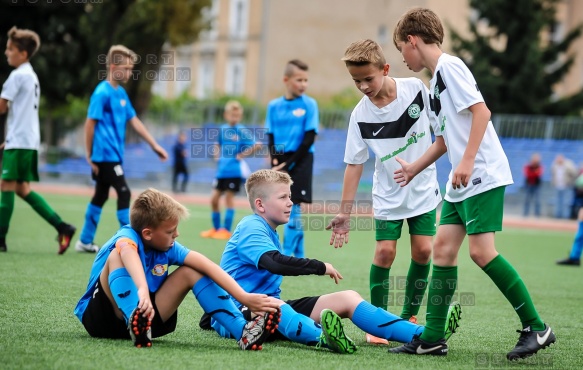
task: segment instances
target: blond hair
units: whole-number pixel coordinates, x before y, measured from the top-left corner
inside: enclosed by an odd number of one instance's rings
[[[344,57],[340,59],[345,62],[346,66],[359,66],[371,64],[381,68],[386,64],[386,60],[384,56],[383,51],[380,45],[374,41],[369,39],[357,41],[349,45],[345,52]]]
[[[31,30],[25,29],[18,29],[15,25],[7,32],[8,38],[11,42],[19,51],[23,51],[27,52],[27,59],[30,59],[37,52],[40,47],[40,39],[37,33]]]
[[[255,210],[255,199],[265,199],[268,195],[268,185],[277,184],[283,184],[290,185],[294,183],[288,173],[266,169],[262,169],[255,172],[250,175],[246,182],[245,187],[250,204],[252,209]]]
[[[226,113],[227,112],[233,110],[243,110],[243,108],[239,101],[235,100],[229,100],[225,105],[224,109]]]
[[[137,54],[128,48],[123,45],[114,45],[110,47],[107,56],[107,65],[108,69],[111,64],[115,65],[119,65],[126,62],[126,58],[129,58],[129,62],[132,64],[135,64],[135,62],[138,58]]]
[[[427,44],[437,44],[439,47],[443,43],[444,35],[443,25],[436,13],[426,8],[416,7],[408,11],[400,18],[395,27],[393,34],[393,41],[396,47],[398,42],[403,42],[407,41],[407,36],[410,35],[419,37]]]
[[[153,188],[149,188],[140,194],[133,203],[130,212],[130,223],[133,229],[139,232],[146,228],[155,228],[165,221],[180,221],[188,216],[188,210],[181,204],[169,196]]]
[[[309,70],[308,65],[304,62],[300,60],[296,59],[294,59],[287,62],[284,72],[285,77],[290,77],[294,75],[296,69],[299,69],[306,72]]]

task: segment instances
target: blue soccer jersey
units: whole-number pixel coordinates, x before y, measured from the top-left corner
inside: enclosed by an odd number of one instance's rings
[[[128,225],[121,228],[112,238],[105,243],[98,253],[93,264],[90,274],[89,282],[85,293],[78,303],[74,312],[81,322],[82,318],[107,259],[110,253],[115,250],[115,244],[121,238],[128,238],[135,242],[138,247],[138,251],[144,270],[149,291],[156,292],[168,276],[168,267],[175,265],[181,266],[190,250],[175,241],[174,246],[165,252],[151,250],[145,253],[143,244],[139,235]]]
[[[122,162],[124,153],[126,125],[129,120],[136,116],[135,111],[130,101],[126,92],[122,86],[115,88],[107,81],[102,81],[96,88],[91,97],[88,110],[88,118],[96,121],[93,142],[91,158],[92,162]]]
[[[319,117],[318,106],[314,99],[303,94],[299,97],[291,100],[286,100],[283,96],[273,100],[269,103],[266,114],[265,125],[268,134],[273,134],[275,147],[278,152],[295,152],[301,144],[304,138],[305,132],[313,130],[318,133]],[[310,154],[314,152],[314,146],[312,145],[309,150]]]
[[[241,163],[236,157],[245,150],[249,149],[255,144],[254,137],[251,129],[246,128],[241,124],[237,124],[234,126],[227,124],[221,126],[217,142],[221,151],[218,163],[217,173],[216,177],[219,179],[224,178],[242,178]]]
[[[240,286],[247,292],[251,292],[261,294],[266,294],[273,297],[279,298],[281,290],[280,287],[283,276],[274,274],[264,269],[259,269],[258,264],[260,259],[263,254],[270,251],[277,251],[282,252],[277,232],[271,228],[263,218],[257,215],[251,215],[243,218],[237,226],[231,238],[227,243],[221,259],[220,266],[235,279]],[[233,299],[239,308],[242,305]]]

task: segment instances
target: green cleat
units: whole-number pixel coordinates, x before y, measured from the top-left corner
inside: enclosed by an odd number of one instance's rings
[[[333,311],[329,309],[324,309],[321,313],[320,319],[321,317],[322,334],[319,340],[317,347],[324,346],[338,353],[345,354],[353,354],[357,349],[355,344],[345,333],[341,318]]]
[[[462,311],[461,306],[459,302],[452,302],[449,307],[446,320],[445,334],[444,337],[445,341],[448,341],[449,339],[459,326],[459,322],[461,319],[461,315]]]

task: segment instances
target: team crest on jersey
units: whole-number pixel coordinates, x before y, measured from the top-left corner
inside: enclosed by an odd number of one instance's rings
[[[296,117],[301,117],[305,115],[307,111],[301,108],[297,108],[291,113]]]
[[[120,105],[123,107],[127,106],[126,105],[126,101],[125,99],[121,99],[120,101]]]
[[[439,86],[436,85],[434,89],[434,96],[436,99],[440,99],[440,95]]]
[[[417,104],[411,104],[408,109],[408,114],[411,118],[416,119],[420,116],[421,109],[419,105]]]
[[[153,275],[158,276],[163,276],[166,272],[168,268],[168,265],[166,264],[156,264],[151,271]]]

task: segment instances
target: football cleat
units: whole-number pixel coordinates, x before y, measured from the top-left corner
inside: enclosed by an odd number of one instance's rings
[[[449,307],[446,320],[446,325],[444,333],[444,338],[446,342],[449,340],[453,333],[455,333],[459,326],[459,322],[461,319],[461,315],[462,311],[461,306],[458,302],[452,302]]]
[[[232,234],[231,232],[223,228],[217,230],[212,236],[213,239],[223,240],[227,240],[231,238]]]
[[[201,237],[206,238],[213,238],[213,236],[217,231],[216,229],[212,228],[213,229],[206,230],[201,232],[200,235]]]
[[[61,223],[58,228],[58,232],[57,240],[59,244],[59,249],[58,253],[59,255],[63,254],[67,250],[70,245],[72,238],[76,231],[76,227],[72,225],[64,223]]]
[[[77,252],[81,252],[94,253],[98,252],[100,248],[99,246],[93,243],[84,243],[79,240],[78,240],[75,245],[75,249]]]
[[[345,333],[341,318],[333,311],[329,309],[323,309],[320,316],[322,331],[317,347],[325,346],[335,352],[343,354],[353,354],[357,349],[355,344]]]
[[[134,344],[137,348],[148,347],[152,347],[151,326],[151,322],[148,318],[143,316],[140,312],[139,308],[135,308],[132,312],[128,321],[128,330],[131,338]]]
[[[535,354],[540,350],[545,348],[556,342],[556,336],[550,327],[545,324],[545,329],[541,331],[532,331],[530,326],[527,327],[521,330],[516,330],[520,334],[519,339],[515,347],[507,355],[507,360],[515,360],[529,357]]]
[[[580,259],[573,259],[569,257],[569,258],[564,259],[556,261],[556,264],[559,265],[576,266],[580,266]]]
[[[443,356],[447,355],[448,349],[447,343],[442,339],[434,343],[429,343],[419,338],[418,334],[417,336],[414,336],[412,341],[401,346],[389,349],[389,353],[400,353],[409,354],[424,355]]]
[[[266,313],[261,316],[257,316],[252,320],[247,322],[243,329],[242,335],[238,342],[239,346],[242,350],[261,350],[263,344],[270,334],[274,333],[278,326],[280,319],[281,312],[279,309],[274,313]]]

